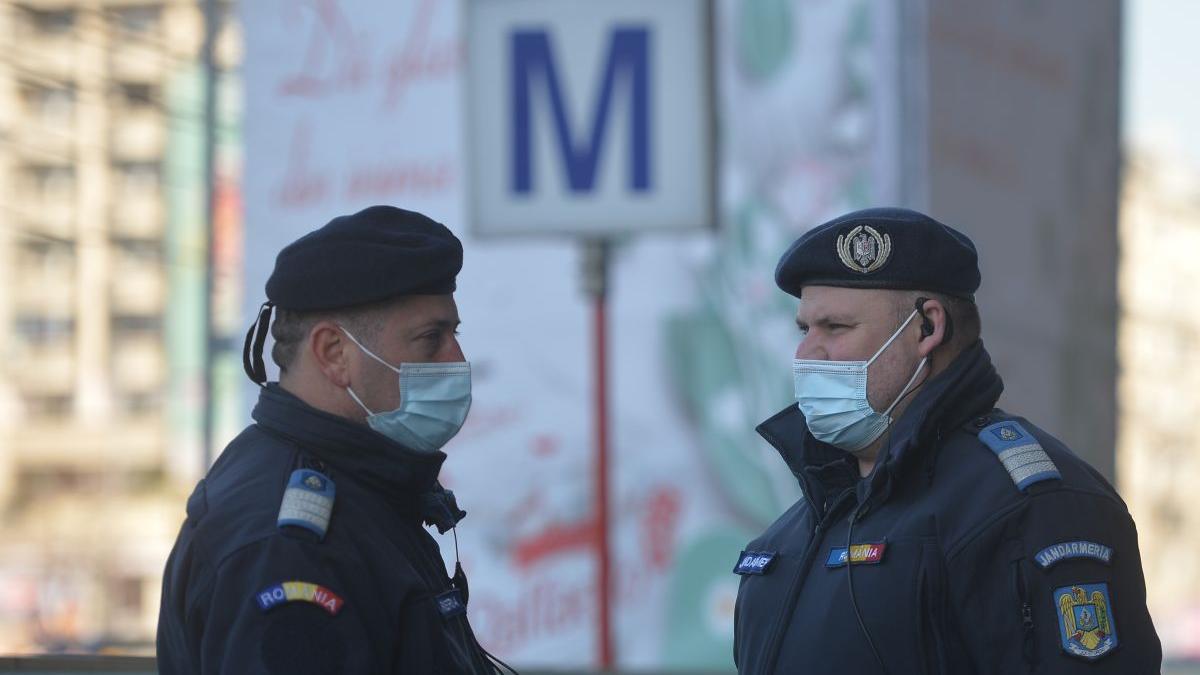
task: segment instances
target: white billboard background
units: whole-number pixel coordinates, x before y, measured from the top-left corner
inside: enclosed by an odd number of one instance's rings
[[[475,404],[467,427],[449,446],[443,477],[469,514],[459,529],[460,548],[471,583],[470,617],[483,645],[518,666],[589,667],[596,656],[591,515],[592,457],[590,312],[582,295],[579,251],[568,242],[474,240],[465,215],[461,7],[448,0],[376,3],[359,0],[257,0],[241,4],[246,46],[246,317],[253,316],[277,252],[284,244],[338,216],[381,202],[421,211],[445,223],[465,240],[465,265],[456,295],[463,319],[463,346],[476,368]],[[616,648],[621,667],[730,667],[736,575],[729,573],[742,546],[796,498],[798,489],[781,461],[752,431],[754,425],[789,402],[794,305],[771,282],[777,255],[803,229],[839,212],[868,204],[888,178],[872,173],[880,147],[874,134],[877,108],[873,41],[881,28],[867,2],[793,4],[761,0],[722,0],[718,5],[720,120],[723,136],[721,227],[716,232],[642,239],[619,246],[611,274],[611,384]],[[453,557],[453,542],[442,537],[443,554]]]

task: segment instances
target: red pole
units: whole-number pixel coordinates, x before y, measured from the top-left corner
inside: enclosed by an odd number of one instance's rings
[[[601,669],[612,670],[614,660],[611,630],[611,571],[609,509],[608,428],[607,382],[607,353],[606,296],[602,294],[594,299],[595,351],[596,459],[595,483],[599,571],[598,582],[600,661]]]
[[[612,669],[615,661],[611,630],[611,607],[612,591],[609,511],[608,419],[607,344],[607,242],[591,242],[588,254],[589,290],[593,300],[595,429],[595,480],[594,487],[598,573],[597,577],[598,633],[599,660],[601,669],[608,671]]]

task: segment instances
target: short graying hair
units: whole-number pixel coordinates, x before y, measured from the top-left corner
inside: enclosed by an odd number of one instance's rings
[[[271,327],[271,333],[274,343],[270,355],[282,373],[286,373],[295,362],[300,349],[318,322],[329,320],[339,324],[365,345],[373,343],[383,328],[385,312],[399,301],[392,299],[386,301],[337,310],[304,312],[277,308],[276,315]]]

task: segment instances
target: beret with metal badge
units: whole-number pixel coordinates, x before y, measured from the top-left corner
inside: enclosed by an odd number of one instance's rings
[[[856,211],[831,220],[805,233],[781,257],[775,273],[776,284],[786,292],[799,298],[804,286],[824,286],[933,291],[973,301],[981,280],[975,246],[966,235],[921,213],[904,208],[886,207]]]

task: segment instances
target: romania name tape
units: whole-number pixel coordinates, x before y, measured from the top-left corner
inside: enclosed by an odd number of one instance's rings
[[[264,612],[282,604],[297,601],[312,603],[320,607],[331,615],[337,615],[342,609],[345,601],[337,594],[325,587],[312,583],[300,581],[287,581],[269,587],[259,592],[256,596],[256,600],[259,606]]]

